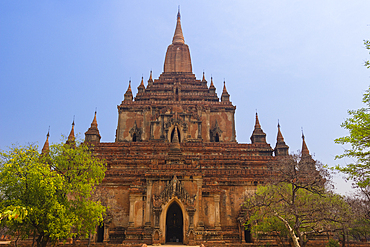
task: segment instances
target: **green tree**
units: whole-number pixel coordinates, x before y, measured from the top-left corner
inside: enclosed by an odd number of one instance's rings
[[[370,206],[366,198],[357,195],[357,196],[352,195],[351,197],[347,197],[346,200],[350,206],[353,213],[352,220],[349,229],[349,235],[353,237],[353,239],[357,240],[368,239],[370,235]]]
[[[99,202],[91,200],[96,187],[103,180],[106,168],[104,164],[92,155],[87,145],[72,143],[71,145],[65,144],[51,145],[48,152],[39,155],[36,146],[18,147],[13,147],[9,151],[0,153],[0,189],[1,193],[0,208],[2,215],[12,215],[12,217],[3,217],[2,221],[9,229],[8,233],[25,237],[33,236],[39,247],[44,247],[49,242],[55,242],[76,236],[88,237],[89,233],[94,232],[98,224],[102,222],[105,209]],[[21,216],[20,220],[15,220],[18,211]]]
[[[318,233],[331,230],[337,226],[333,223],[344,219],[339,213],[342,208],[348,207],[340,196],[328,191],[325,186],[328,181],[328,172],[323,168],[321,164],[315,161],[309,156],[294,155],[278,159],[276,163],[271,164],[270,168],[271,172],[267,185],[258,187],[256,193],[247,199],[245,203],[245,208],[247,209],[248,219],[247,223],[258,230],[268,230],[272,228],[277,228],[273,231],[279,231],[279,234],[288,234],[296,247],[305,246],[308,240],[307,236]],[[281,225],[284,225],[285,231],[281,230]],[[276,223],[280,220],[280,224]]]
[[[348,113],[351,116],[345,120],[341,125],[341,127],[346,129],[349,131],[349,135],[335,139],[335,142],[339,144],[349,144],[350,148],[345,150],[343,154],[335,157],[338,159],[346,157],[352,158],[355,161],[343,167],[339,166],[335,167],[335,169],[348,175],[348,178],[354,181],[356,185],[362,192],[366,196],[368,201],[370,201],[370,188],[369,190],[370,182],[370,87],[365,92],[362,100],[365,105],[365,107],[355,110],[349,110]],[[370,40],[365,40],[364,42],[366,49],[370,51]],[[370,68],[370,63],[368,59],[364,65],[368,68]]]
[[[369,50],[369,55],[370,53],[370,40],[364,40],[364,44],[367,50]],[[370,68],[370,61],[368,60],[366,60],[364,65],[368,68]]]

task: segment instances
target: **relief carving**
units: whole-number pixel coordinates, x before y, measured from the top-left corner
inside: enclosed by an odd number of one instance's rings
[[[179,199],[186,205],[190,206],[194,206],[195,204],[196,195],[192,196],[189,195],[189,194],[184,187],[182,181],[178,180],[176,176],[174,176],[174,177],[171,181],[167,183],[167,185],[163,191],[157,196],[158,195],[153,195],[153,206],[155,207],[159,207],[164,204],[166,203],[172,198],[176,196]]]
[[[141,141],[142,129],[137,127],[137,125],[136,120],[135,120],[133,128],[131,128],[129,132],[132,138],[132,141]]]
[[[221,135],[223,131],[220,128],[218,124],[217,118],[214,126],[210,131],[210,138],[211,142],[219,142]]]

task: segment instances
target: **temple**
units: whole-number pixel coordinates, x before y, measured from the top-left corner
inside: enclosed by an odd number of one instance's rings
[[[244,229],[243,201],[248,193],[255,190],[264,180],[267,164],[280,156],[288,155],[288,147],[285,143],[279,124],[277,130],[277,141],[274,149],[266,141],[266,135],[262,129],[257,113],[255,117],[255,125],[250,138],[251,144],[241,144],[236,141],[235,118],[235,107],[232,103],[225,83],[220,97],[218,97],[212,78],[209,84],[204,75],[200,81],[193,73],[189,47],[186,45],[181,26],[180,13],[178,13],[175,31],[172,42],[167,49],[163,70],[158,79],[153,80],[151,71],[146,86],[143,77],[139,83],[137,95],[133,94],[130,82],[122,102],[118,106],[118,121],[114,143],[102,143],[98,127],[96,111],[91,126],[85,134],[85,142],[91,143],[93,152],[107,162],[107,172],[99,191],[100,201],[109,208],[103,226],[99,227],[95,240],[101,242],[131,244],[161,244],[177,242],[189,245],[204,243],[214,243],[206,246],[228,243],[241,244],[253,241],[250,232]],[[309,154],[303,138],[304,153]],[[73,125],[69,139],[74,139]]]

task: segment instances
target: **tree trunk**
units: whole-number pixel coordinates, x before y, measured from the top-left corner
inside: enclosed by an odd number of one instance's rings
[[[40,234],[37,240],[37,247],[46,247],[47,243],[49,242],[50,238],[49,236],[45,236],[42,234]]]
[[[91,231],[89,232],[88,241],[88,247],[90,247],[91,241]]]
[[[18,246],[18,242],[19,236],[18,234],[17,237],[15,241],[14,242],[14,246],[17,247]]]
[[[50,238],[49,236],[45,236],[47,237],[43,237],[41,244],[41,247],[46,247],[47,243],[49,242]]]
[[[343,232],[342,235],[343,239],[342,237],[342,247],[345,247],[346,245],[346,241],[345,232]]]
[[[35,240],[36,236],[36,230],[34,230],[33,234],[32,247],[34,247]]]
[[[299,243],[298,239],[295,234],[294,231],[286,220],[280,216],[275,212],[275,215],[282,221],[289,231],[289,233],[293,242],[294,246],[297,247],[301,247]]]

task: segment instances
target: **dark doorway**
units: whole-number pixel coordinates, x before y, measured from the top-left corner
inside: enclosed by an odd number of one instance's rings
[[[176,129],[175,127],[172,131],[171,136],[171,142],[173,142],[173,138],[175,133],[175,129]],[[178,129],[177,128],[177,133],[179,142],[181,142],[180,135],[180,133]]]
[[[247,227],[248,228],[244,230],[244,235],[246,244],[247,243],[252,243],[251,233],[249,224]]]
[[[216,133],[215,140],[215,142],[219,142],[219,135],[220,134]]]
[[[137,137],[135,132],[133,135],[133,140],[131,141],[136,142],[137,141]]]
[[[104,238],[104,225],[99,225],[97,231],[97,242],[103,242]]]
[[[166,219],[166,242],[175,242],[182,243],[183,241],[183,216],[182,211],[179,205],[175,202],[170,205],[170,206],[167,212]]]

